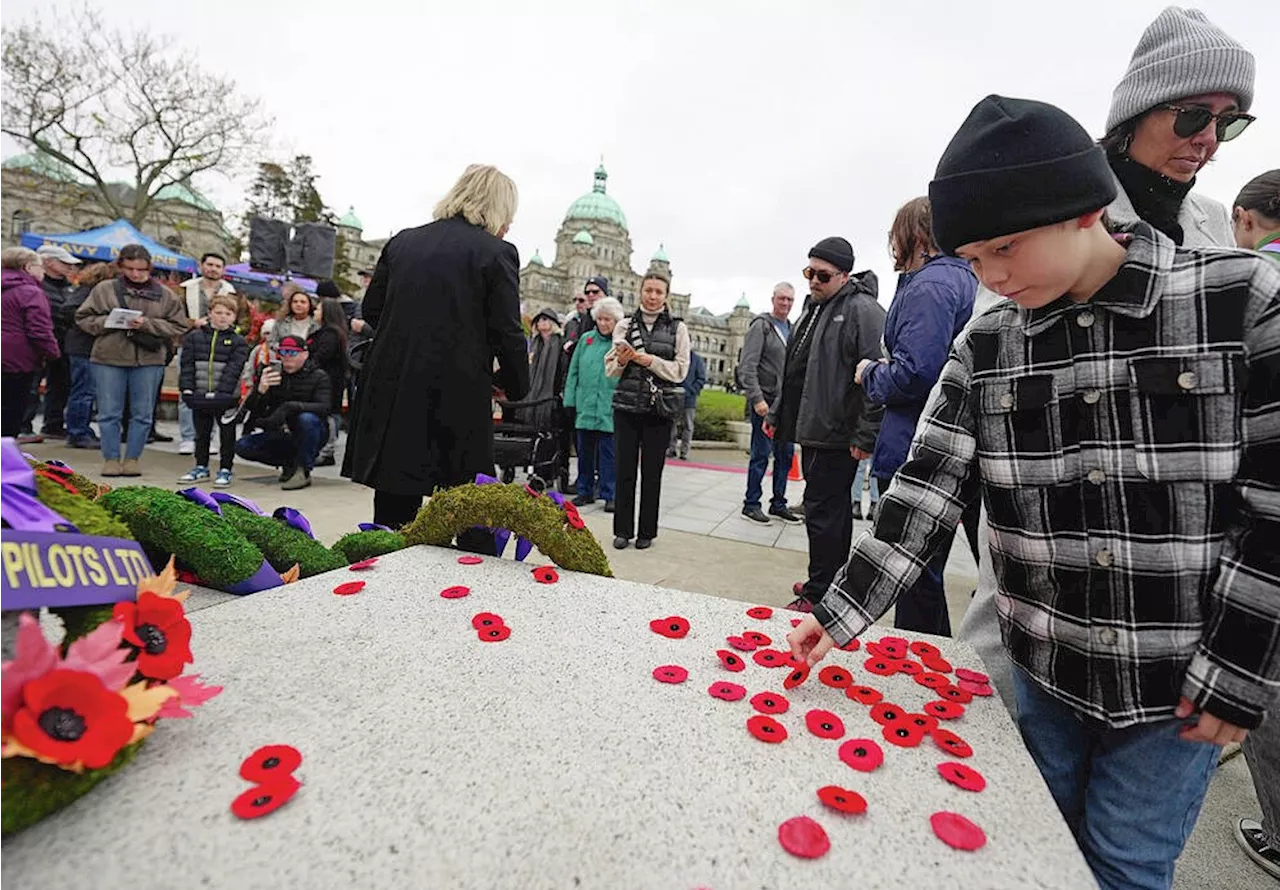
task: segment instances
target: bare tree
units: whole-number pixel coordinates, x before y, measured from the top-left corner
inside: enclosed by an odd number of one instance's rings
[[[142,30],[128,34],[105,28],[97,11],[87,6],[77,17],[82,26],[74,35],[45,25],[39,16],[8,29],[3,34],[3,123],[0,130],[31,149],[55,159],[84,177],[111,214],[141,226],[160,190],[171,185],[189,186],[193,177],[210,170],[234,175],[262,147],[269,122],[261,113],[258,101],[242,95],[233,80],[205,72],[188,55],[175,51],[172,40]],[[124,178],[131,188],[112,187],[112,181]],[[66,20],[56,9],[52,14],[54,20]]]

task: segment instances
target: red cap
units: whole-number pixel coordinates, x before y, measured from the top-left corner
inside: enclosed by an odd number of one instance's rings
[[[279,340],[278,345],[278,349],[283,349],[306,350],[307,346],[306,342],[300,338],[294,335],[286,335]]]

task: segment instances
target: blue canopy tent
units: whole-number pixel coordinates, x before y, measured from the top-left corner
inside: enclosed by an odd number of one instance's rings
[[[129,244],[141,244],[151,253],[154,267],[194,274],[198,271],[197,261],[192,258],[181,255],[145,236],[126,220],[121,219],[100,228],[75,233],[55,234],[24,233],[21,237],[22,246],[34,249],[47,245],[54,245],[62,248],[72,255],[85,260],[111,262],[118,259],[120,249]]]
[[[227,266],[224,275],[225,279],[230,282],[237,292],[247,297],[277,302],[281,301],[281,288],[290,280],[311,294],[315,293],[317,282],[311,279],[300,277],[287,277],[283,275],[266,273],[253,270],[248,263]]]

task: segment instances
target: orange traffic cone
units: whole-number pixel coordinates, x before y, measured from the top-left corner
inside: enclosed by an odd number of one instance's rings
[[[793,453],[793,461],[788,476],[788,481],[802,481],[803,478],[801,470],[799,452]]]

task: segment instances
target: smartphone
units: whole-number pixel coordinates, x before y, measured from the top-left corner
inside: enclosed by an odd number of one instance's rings
[[[282,377],[283,375],[283,370],[282,361],[278,359],[269,361],[268,366],[269,370],[273,371],[276,375]]]

